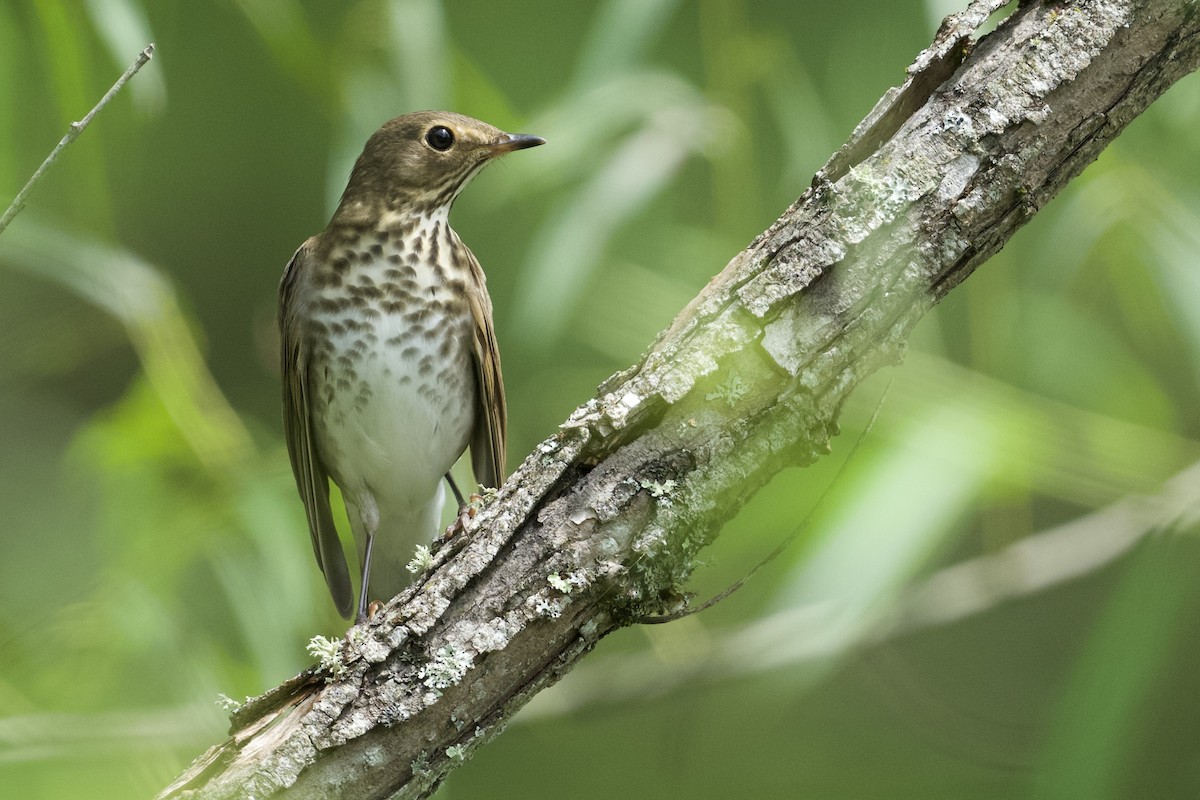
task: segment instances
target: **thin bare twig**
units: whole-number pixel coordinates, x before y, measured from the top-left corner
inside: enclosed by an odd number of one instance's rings
[[[80,135],[93,119],[110,101],[115,95],[153,56],[155,45],[151,42],[138,56],[100,100],[82,120],[71,123],[67,132],[26,183],[0,218],[0,234],[4,231],[15,216],[24,208],[26,198],[48,169],[57,159],[61,152]]]

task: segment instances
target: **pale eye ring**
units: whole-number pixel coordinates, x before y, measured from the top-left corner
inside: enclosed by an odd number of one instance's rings
[[[431,128],[427,133],[425,137],[426,142],[435,150],[443,152],[448,150],[454,145],[454,134],[447,127],[438,125]]]

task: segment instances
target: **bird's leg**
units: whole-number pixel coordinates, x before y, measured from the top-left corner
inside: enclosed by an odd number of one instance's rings
[[[470,504],[464,497],[448,471],[444,477],[449,485],[457,503],[457,512],[454,520],[446,529],[443,534],[443,540],[448,540],[465,529],[465,525],[472,515],[472,509]]]
[[[367,619],[368,597],[370,570],[374,539],[379,525],[379,514],[373,496],[363,493],[367,495],[360,500],[360,514],[365,534],[365,543],[362,566],[359,601],[356,622],[361,623]]]
[[[455,498],[460,511],[466,504],[464,497],[458,487],[451,474],[448,471],[444,476]]]
[[[356,622],[364,622],[367,618],[367,591],[369,583],[370,565],[372,551],[375,532],[373,530],[368,532],[365,547],[365,553],[362,568],[360,596],[359,601]]]

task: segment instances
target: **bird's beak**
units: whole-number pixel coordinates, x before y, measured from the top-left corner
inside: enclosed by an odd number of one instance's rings
[[[546,140],[539,136],[524,134],[516,134],[504,133],[496,141],[487,146],[493,155],[500,155],[512,151],[534,147],[545,144]]]

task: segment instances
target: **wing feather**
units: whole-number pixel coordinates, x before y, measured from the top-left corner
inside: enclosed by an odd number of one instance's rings
[[[473,322],[473,335],[472,350],[477,386],[476,423],[471,442],[471,454],[473,471],[477,481],[483,486],[497,488],[502,484],[506,476],[506,458],[507,414],[499,351],[494,331],[492,305],[486,289],[486,279],[478,262],[468,249],[470,270],[474,285],[468,288],[468,302]]]
[[[346,560],[330,509],[328,476],[317,453],[311,415],[309,369],[310,355],[307,340],[297,329],[295,288],[309,254],[310,240],[296,252],[286,267],[280,286],[279,320],[281,340],[284,430],[293,473],[305,508],[315,556],[322,571],[338,612],[349,619],[353,604],[353,592]]]

